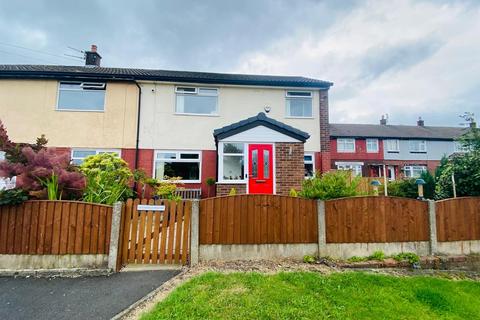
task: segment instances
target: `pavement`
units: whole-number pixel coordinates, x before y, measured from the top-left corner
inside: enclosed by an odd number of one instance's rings
[[[0,277],[0,319],[4,320],[15,319],[110,319],[179,273],[179,270],[157,270],[151,271],[122,272],[107,276],[68,278],[48,278]]]

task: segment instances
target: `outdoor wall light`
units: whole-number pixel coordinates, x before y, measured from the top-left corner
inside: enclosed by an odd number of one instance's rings
[[[373,186],[374,196],[378,196],[379,194],[378,188],[382,185],[380,181],[378,180],[373,180],[369,183]]]
[[[422,179],[420,179],[420,178],[415,180],[415,184],[417,184],[418,188],[418,198],[416,199],[423,200],[424,200],[424,194],[423,185],[427,183]]]
[[[269,106],[265,106],[264,109],[266,113],[269,113],[271,111],[271,107]]]

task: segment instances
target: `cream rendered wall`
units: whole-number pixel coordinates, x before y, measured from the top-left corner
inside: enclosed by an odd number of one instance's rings
[[[140,139],[140,148],[159,149],[215,150],[215,145],[213,134],[213,130],[242,120],[264,111],[265,106],[272,107],[267,116],[307,132],[311,135],[305,145],[305,151],[320,151],[319,104],[319,91],[313,89],[313,118],[285,118],[285,107],[286,103],[285,96],[286,89],[280,88],[266,88],[212,85],[196,85],[203,87],[213,87],[218,88],[218,116],[179,115],[175,113],[176,96],[175,95],[175,84],[153,83],[142,83],[142,101]]]
[[[58,81],[52,80],[0,80],[0,117],[7,129],[11,140],[17,142],[34,142],[36,137],[44,133],[49,141],[48,145],[58,147],[120,148],[135,148],[138,89],[133,83],[107,83],[104,112],[56,111],[58,88]]]

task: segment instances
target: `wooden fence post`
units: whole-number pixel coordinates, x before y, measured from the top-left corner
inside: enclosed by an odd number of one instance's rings
[[[120,233],[121,212],[122,210],[122,202],[116,202],[113,206],[112,216],[111,229],[109,249],[108,262],[108,269],[115,271],[116,269],[117,263],[118,249]]]
[[[325,210],[325,201],[321,200],[317,200],[317,204],[318,224],[318,256],[323,256],[326,252],[326,231]]]
[[[199,207],[200,203],[199,200],[193,200],[192,203],[191,229],[190,246],[190,265],[193,266],[198,264],[199,260]]]
[[[428,204],[429,226],[429,252],[431,256],[437,252],[437,235],[436,220],[436,216],[435,201],[433,200],[428,200]]]

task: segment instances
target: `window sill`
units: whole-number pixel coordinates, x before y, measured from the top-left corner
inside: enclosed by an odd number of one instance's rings
[[[425,154],[428,152],[424,151],[409,151],[410,153],[415,154]]]
[[[368,151],[365,153],[374,154],[379,153],[379,151]]]
[[[181,116],[192,116],[209,117],[218,117],[221,115],[217,114],[204,114],[188,113],[174,113],[174,115]]]
[[[338,151],[337,149],[337,153],[355,153],[355,151]]]
[[[387,153],[397,153],[397,154],[401,152],[397,151],[387,151]]]
[[[55,111],[66,112],[82,112],[99,113],[103,113],[106,111],[104,110],[86,110],[70,109],[60,109],[56,108]]]
[[[242,180],[233,180],[231,181],[227,180],[224,180],[216,182],[216,184],[246,184],[247,182],[248,181]]]
[[[316,119],[312,116],[307,117],[295,116],[285,116],[286,119]]]
[[[201,184],[201,181],[199,180],[175,180],[175,183],[182,184]],[[162,182],[167,182],[170,180],[159,180]]]

